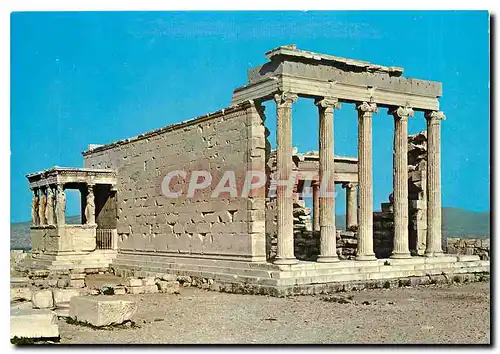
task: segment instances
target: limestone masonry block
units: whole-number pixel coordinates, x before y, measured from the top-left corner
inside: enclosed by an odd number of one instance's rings
[[[33,293],[32,300],[34,309],[35,308],[52,308],[54,303],[53,300],[52,290],[41,290]]]
[[[155,277],[147,277],[143,279],[142,280],[142,285],[146,286],[150,286],[155,285]]]
[[[160,276],[161,280],[168,281],[176,281],[177,279],[177,275],[173,274],[168,274],[166,273]]]
[[[133,278],[128,278],[126,281],[125,285],[128,287],[133,287],[142,286],[143,284],[141,279]]]
[[[65,278],[61,278],[63,279],[58,279],[57,283],[57,287],[60,288],[64,288],[68,286],[69,284],[69,279]]]
[[[104,297],[72,297],[70,304],[70,316],[78,321],[90,323],[91,325],[98,326],[106,326],[116,324],[120,324],[130,319],[137,310],[137,305],[135,301],[115,300]]]
[[[31,301],[32,297],[32,292],[30,288],[22,287],[19,287],[15,288],[11,288],[11,297],[10,301],[18,301],[22,300],[27,301]]]
[[[77,288],[81,288],[85,287],[85,283],[84,279],[71,279],[69,282],[70,287]]]
[[[160,292],[170,294],[179,293],[179,291],[180,285],[178,281],[159,281],[157,284],[159,288]]]
[[[158,286],[155,284],[151,285],[149,285],[143,286],[144,290],[144,293],[158,293]]]
[[[144,286],[131,286],[126,288],[128,294],[140,294],[144,293]]]
[[[118,286],[114,288],[114,294],[117,295],[125,295],[126,293],[126,288],[122,286]]]
[[[10,338],[16,337],[21,338],[55,338],[59,337],[59,333],[56,314],[52,311],[48,310],[34,309],[16,309],[11,311],[10,322],[11,331],[10,334]]]
[[[53,296],[54,302],[57,307],[61,303],[65,303],[70,301],[72,297],[79,296],[80,296],[80,290],[78,289],[54,289],[53,292]]]

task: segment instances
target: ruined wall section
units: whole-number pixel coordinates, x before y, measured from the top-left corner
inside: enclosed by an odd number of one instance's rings
[[[260,261],[265,260],[265,214],[263,189],[249,197],[241,197],[241,189],[248,171],[265,171],[265,134],[263,109],[250,100],[241,104],[189,121],[166,127],[140,136],[97,148],[85,153],[85,167],[113,169],[117,171],[117,226],[119,252],[133,254],[158,254],[230,259],[240,259]],[[192,199],[186,196],[191,173],[196,170],[206,170],[212,174],[211,186],[197,192]],[[238,194],[222,193],[218,198],[212,197],[212,193],[226,171],[234,171]],[[183,194],[177,198],[166,197],[162,191],[162,182],[167,173],[178,170],[187,172],[186,178],[174,177],[169,188],[173,192],[182,190]]]

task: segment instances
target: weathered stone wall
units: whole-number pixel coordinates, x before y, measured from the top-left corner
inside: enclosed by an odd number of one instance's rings
[[[247,171],[265,171],[265,134],[263,109],[250,101],[243,103],[196,119],[166,127],[140,136],[97,148],[85,153],[85,167],[116,169],[118,178],[116,195],[118,214],[117,229],[119,236],[118,245],[119,251],[138,254],[153,252],[159,254],[234,259],[265,260],[265,219],[264,196],[258,193],[247,197],[239,197]],[[191,173],[196,170],[208,170],[212,175],[212,181],[209,187],[197,192],[192,198],[186,196]],[[239,196],[223,193],[217,198],[210,196],[226,171],[234,171]],[[187,178],[175,177],[170,184],[170,191],[184,191],[179,198],[166,197],[162,191],[162,182],[167,173],[177,170],[187,171]]]
[[[452,254],[477,255],[483,260],[490,260],[490,238],[447,238],[446,252]]]

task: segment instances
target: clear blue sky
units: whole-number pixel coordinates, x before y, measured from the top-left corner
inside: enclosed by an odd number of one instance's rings
[[[443,82],[441,107],[448,119],[442,123],[442,205],[481,211],[489,210],[490,196],[489,57],[488,13],[484,12],[337,12],[212,12],[174,13],[170,12],[76,13],[13,13],[11,19],[11,221],[29,220],[31,196],[25,174],[56,165],[81,167],[84,161],[81,153],[89,143],[107,143],[214,111],[230,105],[232,90],[246,83],[247,69],[265,63],[264,52],[279,45],[296,44],[302,49],[403,67],[405,76]],[[383,108],[373,121],[374,151],[374,201],[376,210],[392,190],[392,146],[393,120]],[[303,151],[317,149],[317,111],[311,100],[299,99],[293,111],[293,144]],[[356,156],[357,115],[352,105],[345,104],[336,114],[335,147],[337,155]],[[267,125],[272,132],[271,138],[274,146],[275,103],[266,103]],[[417,114],[410,122],[410,134],[426,128],[423,114]],[[80,209],[75,199],[68,204],[68,214],[78,214]],[[344,193],[339,189],[337,212],[344,213]]]

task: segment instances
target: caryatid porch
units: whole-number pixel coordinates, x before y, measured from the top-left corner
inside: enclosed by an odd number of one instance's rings
[[[341,102],[354,103],[357,111],[358,129],[358,201],[357,206],[358,238],[357,261],[375,260],[373,245],[372,119],[380,107],[387,107],[394,120],[394,237],[393,258],[411,258],[408,245],[408,185],[407,148],[408,120],[416,110],[425,112],[428,130],[428,215],[427,219],[428,229],[426,256],[442,256],[441,243],[440,125],[445,116],[440,110],[437,98],[441,96],[441,83],[402,77],[403,68],[376,65],[366,62],[299,50],[294,46],[282,46],[265,53],[270,62],[248,71],[249,84],[234,90],[233,105],[250,99],[260,101],[275,100],[277,108],[277,180],[287,181],[292,174],[292,107],[298,97],[313,98],[318,109],[319,125],[319,173],[320,177],[319,220],[321,237],[319,262],[337,262],[334,189],[335,171],[332,157],[334,153],[334,111],[340,108]],[[286,190],[286,182],[277,187],[278,231],[278,251],[275,264],[295,264],[293,237],[292,192]]]
[[[96,250],[117,250],[116,223],[116,176],[115,171],[56,167],[50,169],[27,175],[29,186],[32,192],[32,205],[31,209],[32,221],[31,229],[33,258],[39,258],[53,263],[60,256],[68,256],[72,254],[74,259],[80,256]],[[66,193],[67,189],[76,189],[80,191],[81,197],[81,224],[67,224],[66,219]]]

